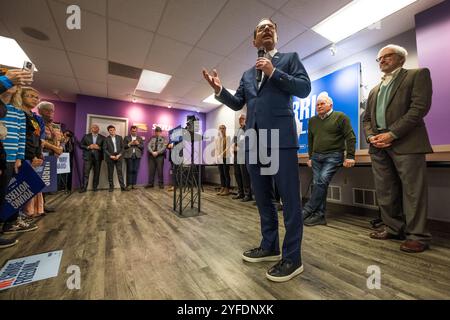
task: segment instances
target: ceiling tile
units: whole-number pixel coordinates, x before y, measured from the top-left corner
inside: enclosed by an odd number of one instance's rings
[[[79,84],[81,91],[82,94],[87,95],[101,97],[107,97],[107,85],[108,84],[99,82],[89,81],[83,80],[85,81],[79,81]]]
[[[278,35],[278,39],[277,48],[280,48],[289,42],[297,36],[305,32],[307,28],[295,20],[288,17],[280,13],[276,13],[272,18],[277,24]]]
[[[87,11],[105,16],[106,16],[106,2],[107,0],[59,0],[57,1],[62,2],[68,5],[78,5],[82,11]]]
[[[326,18],[330,15],[338,10],[350,2],[352,0],[332,0],[334,1],[326,0],[290,0],[281,10],[281,12],[304,25],[310,28]]]
[[[144,65],[145,69],[163,73],[168,74],[174,74],[179,67],[180,67],[184,60],[192,49],[192,47],[180,42],[164,37],[160,35],[156,34],[153,41],[149,54]]]
[[[95,14],[84,11],[82,11],[81,30],[69,30],[66,25],[66,5],[59,2],[49,1],[50,5],[58,27],[58,29],[64,42],[66,50],[98,58],[106,59],[106,18]]]
[[[39,46],[31,43],[19,41],[19,44],[25,52],[35,64],[37,69],[41,72],[70,77],[74,76],[68,59],[65,51],[46,47]]]
[[[201,49],[195,48],[189,55],[175,74],[175,76],[186,79],[199,82],[203,80],[202,71],[203,68],[210,69],[214,68],[224,58],[217,55],[208,52]]]
[[[6,28],[5,24],[0,20],[0,36],[11,37],[10,33]]]
[[[108,62],[105,60],[90,57],[74,53],[68,53],[69,57],[72,64],[75,75],[78,79],[100,82],[106,83],[108,70]]]
[[[213,91],[209,84],[205,82],[206,83],[199,83],[179,101],[185,103],[190,104],[194,106],[209,105],[202,102],[202,101],[213,93]]]
[[[75,78],[69,77],[65,77],[46,73],[42,72],[37,72],[34,76],[33,87],[47,89],[52,91],[57,90],[60,92],[72,93],[75,94],[79,93],[79,89]]]
[[[154,35],[152,32],[145,31],[141,29],[135,28],[120,22],[110,21],[108,33],[109,34],[108,49],[108,57],[110,61],[121,63],[139,68],[143,67],[149,49]]]
[[[277,9],[277,10],[281,8],[284,4],[285,4],[290,0],[259,0],[263,3],[264,3],[272,8]]]
[[[245,71],[249,69],[249,66],[238,61],[230,58],[225,58],[217,67],[217,71],[223,85],[228,88],[235,90],[237,88],[236,84],[238,85],[242,76]]]
[[[159,22],[167,0],[108,0],[108,10],[110,18],[116,19],[134,26],[151,31],[156,31]]]
[[[31,1],[0,1],[0,10],[3,22],[10,32],[12,37],[16,39],[60,49],[63,49],[63,47],[51,14],[45,0],[35,0]],[[35,39],[27,35],[20,29],[22,27],[30,27],[42,32],[48,36],[51,40],[45,41]],[[66,16],[65,11],[63,16]]]
[[[242,42],[240,46],[231,53],[228,57],[250,66],[252,66],[256,63],[257,55],[257,49],[254,47],[253,42],[253,35],[249,35],[247,39]]]
[[[174,77],[172,77],[172,78],[166,87],[161,94],[174,96],[178,97],[182,97],[185,95],[194,88],[197,84],[197,82],[191,81],[185,79]]]
[[[228,55],[242,43],[249,35],[253,34],[254,29],[261,17],[271,16],[274,12],[274,10],[261,3],[256,0],[230,0],[211,25],[198,43],[198,47],[224,56]]]
[[[285,52],[297,52],[301,58],[306,57],[331,44],[331,42],[323,37],[312,31],[308,30],[296,38],[280,49],[280,51]]]
[[[214,19],[227,0],[185,0],[181,1],[177,0],[170,0],[167,6],[159,27],[158,33],[186,43],[194,45],[199,40],[201,36]]]
[[[108,96],[111,94],[116,94],[126,97],[124,96],[129,96],[133,94],[136,88],[138,81],[138,80],[126,78],[118,76],[108,74],[107,79],[108,92]]]

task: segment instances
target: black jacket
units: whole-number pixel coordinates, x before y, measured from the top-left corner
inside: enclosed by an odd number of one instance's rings
[[[98,150],[94,150],[88,149],[89,145],[93,144],[93,138],[92,133],[90,133],[85,135],[82,139],[80,143],[80,147],[83,151],[83,159],[86,160],[90,160],[92,155],[96,161],[102,161],[103,159],[103,155],[104,151],[103,149],[106,139],[103,135],[98,134],[96,144],[99,145],[100,149]]]
[[[124,146],[123,139],[121,136],[117,135],[115,136],[116,140],[116,144],[117,152],[114,152],[114,147],[111,136],[107,137],[103,146],[103,148],[105,155],[105,160],[109,161],[111,155],[123,155],[124,150]]]

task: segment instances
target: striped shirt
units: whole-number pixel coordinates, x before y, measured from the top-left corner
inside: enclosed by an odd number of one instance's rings
[[[7,134],[6,139],[2,140],[3,144],[6,154],[7,158],[6,157],[7,162],[14,162],[18,159],[24,160],[25,156],[26,130],[26,119],[25,115],[23,111],[18,109],[13,106],[8,104],[6,105],[7,109],[7,113],[5,117],[0,119],[1,122],[6,126],[7,130]]]

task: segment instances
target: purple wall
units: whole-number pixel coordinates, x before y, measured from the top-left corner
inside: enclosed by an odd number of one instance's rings
[[[148,133],[140,133],[138,134],[145,137],[145,150],[147,150],[147,145],[153,133],[152,124],[167,124],[173,127],[180,125],[185,126],[187,115],[191,115],[195,112],[148,105],[121,101],[103,98],[80,95],[77,97],[76,110],[74,119],[75,123],[75,135],[79,141],[86,132],[87,114],[90,114],[128,118],[129,128],[134,123],[145,123],[148,127]],[[148,180],[148,155],[146,151],[143,159],[142,157],[137,184],[147,184]],[[165,184],[169,183],[169,164],[167,158],[164,169]],[[77,149],[78,172],[82,171],[82,155],[81,150]],[[195,115],[200,119],[202,132],[203,131],[205,122],[205,114],[199,113]],[[75,171],[73,182],[74,188],[79,186],[78,178]],[[162,134],[167,137],[167,131]]]
[[[449,57],[450,47],[450,42],[448,39],[450,32],[450,1],[447,0],[415,16],[418,57],[420,66],[429,68],[433,82],[433,102],[431,110],[426,119],[427,128],[433,145],[439,145],[450,144],[450,130],[447,129],[450,122],[450,113],[448,108],[450,101],[450,92],[449,88],[450,78],[450,61]]]

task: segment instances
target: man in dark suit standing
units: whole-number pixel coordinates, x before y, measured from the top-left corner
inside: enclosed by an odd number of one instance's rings
[[[127,163],[127,188],[131,188],[133,189],[136,184],[140,163],[144,146],[144,141],[142,137],[137,135],[137,127],[133,125],[130,129],[130,135],[126,136],[124,140],[124,157]]]
[[[123,168],[123,162],[122,158],[124,147],[122,136],[116,135],[116,128],[112,125],[108,125],[107,129],[110,134],[106,139],[103,148],[105,155],[105,159],[108,168],[109,192],[113,192],[114,190],[113,173],[114,175],[114,166],[116,169],[118,178],[120,186],[122,191],[128,191],[126,188],[124,183],[122,170]]]
[[[105,141],[105,137],[99,133],[99,127],[96,123],[91,126],[91,133],[85,135],[80,142],[80,146],[83,151],[83,156],[84,164],[83,169],[84,175],[83,180],[83,184],[80,190],[80,193],[86,192],[89,180],[90,171],[93,167],[94,174],[93,181],[93,190],[95,193],[98,189],[100,171],[103,158],[103,146]]]
[[[371,158],[377,196],[383,222],[386,226],[385,230],[371,233],[370,238],[382,240],[393,239],[407,239],[400,246],[400,250],[411,253],[422,252],[428,248],[431,236],[427,229],[427,207],[428,203],[425,154],[433,152],[423,119],[430,110],[432,97],[432,85],[429,69],[402,69],[407,57],[407,51],[402,47],[395,45],[389,45],[380,50],[377,61],[383,74],[382,81],[370,92],[363,122],[365,134],[370,145],[369,150]]]
[[[291,100],[293,96],[303,98],[307,97],[311,90],[310,79],[299,58],[297,53],[279,53],[275,48],[277,41],[277,25],[270,19],[261,19],[255,29],[253,44],[260,51],[265,51],[265,56],[257,59],[255,66],[245,72],[242,77],[239,88],[234,96],[222,86],[216,70],[210,74],[203,69],[204,77],[215,91],[216,99],[236,111],[241,110],[247,104],[246,135],[249,130],[255,132],[267,132],[267,137],[271,137],[272,133],[279,132],[280,141],[272,141],[263,139],[264,135],[259,137],[259,149],[269,148],[261,152],[278,153],[279,159],[272,159],[272,164],[278,160],[278,170],[275,174],[269,175],[263,171],[262,160],[257,163],[247,162],[261,221],[262,240],[259,247],[244,252],[242,258],[247,262],[277,261],[279,262],[267,271],[266,276],[269,280],[280,282],[288,281],[303,271],[303,266],[301,256],[301,243],[303,230],[302,223],[298,162],[297,152],[298,148],[298,139],[294,114]],[[280,254],[277,211],[272,201],[272,178],[274,178],[283,202],[284,221],[286,232],[282,248],[282,255]],[[246,144],[246,161],[255,152],[254,148]],[[257,82],[256,78],[257,70],[262,70],[262,80]]]

